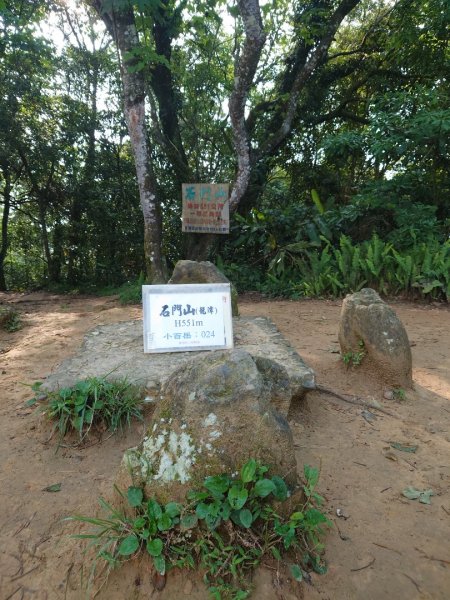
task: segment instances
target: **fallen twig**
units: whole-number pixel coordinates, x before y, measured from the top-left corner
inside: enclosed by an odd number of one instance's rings
[[[16,593],[22,589],[22,588],[20,585],[19,588],[16,589],[13,593],[8,596],[5,600],[10,600]],[[23,598],[23,594],[22,592],[22,596]]]
[[[21,573],[11,578],[11,581],[14,581],[26,576],[27,575],[32,572],[36,570],[41,565],[37,565],[23,573]]]
[[[375,410],[392,417],[396,417],[394,414],[375,404],[370,402],[367,402],[357,397],[352,397],[348,398],[332,390],[319,385],[317,385],[314,389],[318,391],[332,396],[347,403],[368,408]]]
[[[378,547],[392,551],[400,555],[402,554],[401,552],[397,550],[381,544],[373,542],[373,545],[378,546]]]
[[[417,583],[412,577],[405,573],[402,574],[409,579],[414,585],[419,593],[421,593],[421,589],[419,585]]]
[[[29,526],[32,520],[36,514],[36,511],[29,519],[14,532],[14,536],[18,535],[21,531]]]
[[[368,564],[364,566],[359,568],[351,569],[352,572],[355,572],[363,570],[373,565],[375,561],[375,558],[373,558]]]
[[[420,553],[421,553],[423,557],[429,560],[445,563],[450,565],[450,560],[448,560],[431,556],[427,555],[424,551],[419,548],[416,547],[415,549]]]

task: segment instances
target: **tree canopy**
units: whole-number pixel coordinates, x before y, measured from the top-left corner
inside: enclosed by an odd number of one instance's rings
[[[238,273],[244,287],[276,280],[282,293],[309,251],[318,256],[338,245],[342,234],[354,244],[364,243],[376,235],[401,253],[429,240],[443,244],[449,233],[449,171],[448,4],[443,0],[312,0],[293,2],[285,0],[87,0],[83,3],[54,0],[0,0],[0,208],[2,219],[0,258],[0,289],[39,285],[117,285],[142,273],[151,282],[166,281],[169,268],[180,258],[214,259],[231,275]],[[181,186],[182,182],[231,182],[232,231],[229,237],[181,233]]]

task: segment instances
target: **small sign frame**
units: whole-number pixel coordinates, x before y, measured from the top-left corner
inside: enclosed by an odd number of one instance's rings
[[[232,314],[231,307],[231,291],[229,283],[211,283],[205,284],[142,285],[144,353],[184,352],[189,351],[228,349],[233,348]]]

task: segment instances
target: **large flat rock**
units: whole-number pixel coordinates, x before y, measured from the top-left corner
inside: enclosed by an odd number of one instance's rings
[[[78,354],[62,362],[52,374],[48,376],[43,385],[41,390],[52,390],[73,385],[76,381],[94,376],[100,376],[115,380],[126,376],[131,383],[145,386],[150,394],[158,392],[161,386],[176,369],[195,356],[202,355],[208,360],[208,354],[215,351],[166,353],[160,354],[143,354],[143,326],[141,320],[99,326],[88,332]],[[234,345],[253,355],[272,359],[285,367],[291,380],[293,400],[302,398],[308,389],[315,389],[315,375],[278,330],[270,319],[263,317],[235,317],[233,321]]]

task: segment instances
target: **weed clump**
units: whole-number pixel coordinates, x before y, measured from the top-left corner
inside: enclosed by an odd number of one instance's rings
[[[356,367],[360,366],[366,354],[365,345],[361,339],[358,344],[359,350],[355,351],[351,351],[347,352],[342,355],[342,359],[347,368],[351,366]]]
[[[31,387],[37,394],[27,403],[30,407],[42,399],[44,403],[40,408],[54,423],[54,431],[58,432],[60,444],[65,436],[72,432],[76,432],[78,436],[77,446],[81,444],[92,430],[101,431],[108,430],[114,432],[126,425],[130,425],[133,418],[142,419],[141,407],[142,403],[142,394],[140,389],[125,379],[111,381],[98,377],[94,377],[78,382],[71,387],[67,387],[45,394],[39,393],[42,382],[38,382]]]
[[[0,327],[11,333],[20,330],[22,327],[22,322],[19,313],[15,310],[11,308],[7,307],[0,306]]]
[[[320,574],[326,572],[326,565],[322,558],[324,547],[320,540],[323,528],[331,523],[319,508],[324,499],[315,491],[319,475],[318,470],[305,465],[302,501],[295,511],[286,516],[282,507],[290,494],[284,479],[278,476],[268,477],[268,467],[251,458],[235,475],[223,474],[205,478],[201,489],[189,491],[184,504],[169,502],[163,506],[154,498],[145,498],[143,490],[138,487],[129,487],[126,493],[120,492],[129,507],[121,512],[100,498],[100,504],[107,516],[98,518],[72,516],[67,519],[95,526],[93,532],[73,536],[90,540],[89,547],[96,547],[95,557],[90,566],[89,589],[93,586],[99,561],[110,570],[124,560],[144,552],[151,556],[155,570],[163,577],[170,568],[200,568],[204,574],[204,581],[212,597],[216,599],[243,600],[251,594],[251,587],[248,576],[264,559],[275,560],[278,568],[282,566],[289,568],[291,576],[298,581],[302,580],[304,573],[312,569]]]

